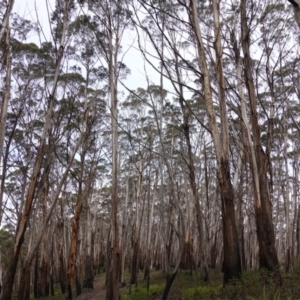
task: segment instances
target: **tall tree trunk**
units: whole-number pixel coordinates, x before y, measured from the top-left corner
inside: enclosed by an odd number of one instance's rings
[[[6,277],[4,281],[1,300],[7,300],[11,299],[13,285],[21,248],[24,241],[24,237],[30,215],[36,187],[38,180],[42,162],[44,156],[45,144],[49,129],[51,125],[52,112],[54,103],[55,95],[60,69],[61,61],[63,56],[68,16],[70,0],[65,2],[64,9],[64,13],[63,26],[61,35],[60,46],[57,56],[55,74],[52,89],[49,96],[48,107],[47,112],[45,117],[45,121],[35,162],[26,198],[24,204],[23,211],[17,226],[14,248],[13,254],[10,260],[6,273]]]
[[[257,169],[257,173],[254,172],[252,167],[253,178],[258,177],[258,186],[254,183],[254,200],[257,232],[257,236],[259,247],[259,257],[260,267],[273,271],[278,267],[278,259],[275,246],[275,236],[272,218],[272,206],[270,196],[268,177],[268,172],[271,167],[269,154],[265,153],[262,147],[260,139],[260,132],[257,113],[255,90],[252,74],[252,63],[250,53],[250,30],[247,23],[246,0],[241,0],[241,19],[242,41],[242,45],[244,56],[244,61],[245,79],[249,97],[250,104],[251,120],[255,158]]]
[[[222,138],[219,134],[213,102],[212,95],[210,77],[208,70],[204,45],[200,28],[199,23],[197,8],[195,0],[190,0],[191,18],[191,24],[196,36],[196,41],[199,59],[199,65],[203,75],[204,97],[214,145],[217,161],[217,174],[220,190],[222,210],[223,232],[224,254],[223,270],[224,272],[224,285],[234,278],[240,278],[241,274],[241,267],[238,240],[235,217],[234,200],[234,192],[230,177],[229,154],[229,146],[228,142],[229,138],[228,130],[227,113],[225,98],[225,91],[222,67],[222,52],[220,38],[220,25],[218,20],[219,16],[219,4],[217,0],[213,0],[215,35],[215,48],[217,57],[216,62],[216,70],[219,87],[219,103],[221,115]]]
[[[6,32],[9,31],[9,21],[10,15],[12,11],[14,4],[15,1],[13,0],[9,0],[8,2],[7,0],[7,5],[6,10],[4,14],[1,26],[0,35],[0,43],[2,42],[2,38],[3,39]]]
[[[6,129],[6,125],[7,111],[8,103],[10,95],[11,83],[11,63],[10,38],[9,17],[8,13],[7,20],[7,24],[2,26],[2,30],[5,30],[6,34],[5,36],[5,41],[0,49],[2,48],[3,58],[2,56],[3,61],[3,65],[6,69],[6,74],[3,86],[3,90],[2,94],[3,94],[1,106],[0,127],[0,167],[2,164],[2,159],[3,147]],[[3,164],[2,168],[0,168],[1,180],[0,203],[0,224],[1,226],[3,211],[3,206],[4,184],[4,180],[6,168],[6,159]],[[2,39],[0,36],[0,44]],[[14,1],[9,1],[12,3]]]
[[[66,299],[72,299],[72,283],[73,275],[75,267],[76,256],[77,242],[79,227],[79,223],[82,206],[82,199],[83,197],[82,192],[78,191],[77,201],[75,207],[75,212],[72,229],[71,241],[67,270],[67,279],[66,290],[67,296],[66,294]]]
[[[76,262],[77,245],[78,235],[79,233],[80,217],[82,209],[82,202],[87,196],[88,198],[90,187],[90,182],[86,183],[86,186],[84,191],[82,191],[82,173],[80,177],[79,187],[76,204],[75,207],[75,211],[73,223],[72,228],[71,242],[69,254],[67,270],[66,299],[72,299],[72,280]],[[82,159],[82,167],[81,165],[82,169],[84,165],[84,159]]]
[[[91,208],[90,207],[90,202],[88,205],[87,211],[87,215],[86,236],[86,241],[85,258],[84,262],[85,266],[85,282],[84,287],[88,288],[89,289],[93,289],[93,282],[94,278],[93,271],[93,259],[92,252],[94,232],[94,228],[93,223],[95,222],[92,218]]]
[[[158,178],[158,172],[156,172],[156,177],[153,190],[154,191],[152,196],[151,198],[150,191],[151,187],[150,186],[150,177],[149,175],[148,195],[148,201],[147,210],[148,214],[147,219],[147,235],[146,233],[147,238],[146,242],[147,248],[146,260],[145,269],[145,278],[147,281],[147,291],[149,291],[150,279],[150,275],[151,255],[151,243],[153,219],[154,210],[154,206],[157,188]],[[152,197],[152,202],[150,205],[150,200]]]
[[[112,28],[110,28],[109,37],[109,80],[110,86],[111,108],[112,143],[112,181],[111,204],[111,235],[112,239],[111,250],[111,262],[109,268],[108,283],[106,296],[106,300],[119,300],[120,295],[119,286],[120,280],[121,258],[119,239],[118,205],[118,120],[117,97],[117,60],[118,54],[114,52],[113,45]]]
[[[122,286],[125,286],[125,264],[127,252],[127,247],[128,227],[128,209],[129,195],[130,185],[129,174],[127,175],[126,186],[126,191],[125,202],[123,210],[123,215],[122,234],[122,248],[121,267],[121,282]]]
[[[135,221],[135,224],[133,236],[132,258],[131,273],[130,284],[137,284],[138,259],[139,253],[140,230],[140,213],[139,215],[140,207],[140,198],[142,189],[143,173],[143,167],[144,169],[143,162],[143,150],[142,150],[140,159],[139,168],[139,173],[137,186],[136,199]],[[142,128],[141,130],[141,136],[143,135]]]

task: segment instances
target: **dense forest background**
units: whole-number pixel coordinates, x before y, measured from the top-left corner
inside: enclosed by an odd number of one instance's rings
[[[166,275],[165,299],[178,271],[200,269],[202,280],[209,280],[209,269],[222,269],[224,285],[242,276],[242,271],[263,268],[274,274],[280,282],[282,270],[290,272],[300,263],[300,200],[299,183],[300,141],[300,6],[299,0],[223,0],[77,0],[40,1],[31,12],[31,17],[18,14],[19,0],[3,0],[0,4],[0,72],[1,76],[0,165],[0,274],[1,300],[30,298],[30,292],[37,298],[53,294],[54,284],[59,283],[62,293],[69,299],[80,294],[83,287],[92,288],[95,272],[106,270],[106,300],[118,300],[120,295],[120,285],[125,283],[125,270],[130,270],[130,284],[136,284],[138,269],[143,269],[148,283],[150,269],[155,268]],[[132,90],[131,83],[139,76],[143,85]],[[133,52],[129,61],[125,59]]]

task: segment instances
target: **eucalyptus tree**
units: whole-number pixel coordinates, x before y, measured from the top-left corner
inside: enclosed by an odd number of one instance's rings
[[[281,202],[281,196],[278,192],[279,186],[273,182],[277,181],[278,131],[282,127],[286,101],[294,98],[288,77],[292,74],[289,66],[296,56],[297,46],[293,43],[292,32],[294,32],[289,10],[286,3],[278,1],[271,1],[263,3],[250,3],[242,2],[240,6],[236,1],[230,8],[223,7],[225,21],[227,30],[224,39],[230,50],[228,54],[235,63],[235,68],[229,61],[225,67],[230,98],[230,104],[238,118],[235,117],[235,124],[239,123],[238,131],[241,137],[238,142],[243,163],[241,175],[241,179],[249,180],[248,169],[252,173],[252,189],[248,189],[248,197],[254,198],[254,208],[257,238],[259,253],[260,266],[273,270],[278,266],[278,260],[275,248],[278,224],[274,229],[273,221],[278,219],[273,219],[273,207],[277,216],[278,212],[276,208]],[[289,70],[289,75],[284,80],[282,69]],[[260,197],[267,197],[266,204],[260,205]],[[264,235],[259,228],[263,228],[263,232],[269,231],[274,233]],[[247,100],[252,97],[251,104],[247,106]],[[269,216],[261,218],[260,214],[264,214],[260,210]],[[267,167],[262,167],[262,160]],[[285,140],[280,140],[282,146]],[[269,225],[264,224],[268,219]],[[236,76],[229,76],[235,72]],[[244,13],[241,17],[241,8]],[[268,244],[265,250],[264,244]],[[244,69],[241,68],[244,62]]]
[[[101,149],[98,149],[98,153],[96,156],[96,146],[99,136],[96,136],[96,127],[99,135],[101,130],[99,123],[105,120],[105,106],[104,102],[105,92],[102,81],[105,77],[105,70],[101,67],[97,67],[98,60],[94,50],[95,44],[92,40],[93,33],[90,32],[90,24],[87,16],[79,16],[71,23],[69,27],[73,45],[69,48],[72,56],[79,64],[72,67],[75,73],[65,74],[65,79],[68,80],[68,75],[71,75],[75,78],[80,78],[78,71],[81,70],[81,65],[84,69],[85,75],[79,86],[79,95],[74,95],[78,100],[77,109],[81,107],[85,116],[82,125],[82,130],[84,134],[80,148],[80,160],[77,164],[72,173],[73,178],[77,183],[73,184],[78,188],[74,219],[72,229],[72,235],[68,260],[67,277],[67,299],[72,299],[72,281],[74,270],[76,278],[76,293],[78,296],[81,292],[81,276],[79,273],[83,271],[79,262],[81,258],[80,257],[78,242],[79,232],[83,230],[80,226],[80,218],[83,208],[88,208],[87,222],[91,222],[91,215],[85,199],[90,199],[92,194],[92,190],[95,183],[95,174],[98,164],[97,156],[101,154]],[[90,287],[92,287],[93,277],[91,262],[91,244],[88,250],[88,255],[85,259],[85,269],[86,281]],[[90,159],[93,163],[91,164],[87,163]],[[74,125],[81,123],[75,121]],[[87,224],[90,229],[91,224]],[[89,239],[88,243],[92,243]]]
[[[157,172],[159,158],[156,153],[157,147],[157,131],[152,111],[152,105],[149,99],[149,89],[138,88],[136,91],[132,91],[126,100],[122,104],[123,109],[121,116],[122,129],[125,133],[121,142],[121,159],[124,162],[120,165],[123,171],[121,174],[126,174],[126,190],[124,211],[124,223],[122,233],[123,238],[131,234],[129,228],[125,228],[125,224],[129,225],[131,214],[135,214],[133,228],[134,226],[131,264],[132,264],[130,282],[137,284],[137,270],[138,264],[144,266],[145,276],[149,288],[149,276],[152,250],[151,246],[154,211],[154,207],[158,182],[158,176]],[[122,257],[122,277],[125,260],[125,252]],[[123,239],[123,249],[130,248],[125,244],[128,242]],[[134,203],[135,198],[136,204]]]
[[[131,263],[131,273],[130,284],[137,284],[138,258],[139,258],[140,240],[141,225],[144,213],[145,205],[145,188],[143,184],[144,180],[144,175],[147,164],[149,164],[147,157],[150,158],[147,149],[151,148],[151,135],[149,117],[147,118],[146,110],[147,106],[144,105],[143,101],[146,102],[142,95],[146,94],[144,90],[140,88],[136,93],[129,95],[128,99],[124,102],[123,106],[130,109],[132,113],[126,119],[135,120],[135,122],[127,125],[130,131],[129,146],[132,150],[126,155],[130,154],[129,163],[131,162],[133,171],[133,176],[137,176],[137,180],[133,179],[130,181],[136,182],[135,187],[135,192],[131,196],[135,201],[135,205],[133,204],[135,210],[134,223],[132,252]]]
[[[7,223],[17,223],[24,207],[24,200],[28,182],[28,174],[32,171],[33,158],[36,153],[36,148],[38,145],[36,139],[39,136],[43,123],[38,120],[43,117],[40,100],[44,98],[43,89],[44,91],[43,80],[44,74],[42,66],[44,59],[41,54],[43,51],[34,44],[27,44],[14,40],[12,44],[13,57],[12,66],[13,75],[12,98],[8,107],[7,132],[7,136],[6,145],[4,153],[2,178],[1,185],[1,197],[3,197],[5,190],[5,208],[14,207],[14,209],[5,214]],[[42,163],[42,174],[46,168],[44,163]],[[39,198],[39,191],[37,191],[36,198]],[[38,190],[40,189],[42,185],[38,185]],[[47,158],[50,155],[46,154]]]
[[[216,58],[215,69],[218,86],[218,102],[219,106],[221,127],[219,132],[217,124],[216,114],[213,103],[212,87],[205,50],[202,33],[200,27],[197,6],[195,1],[191,0],[190,5],[191,21],[191,27],[195,36],[199,62],[199,66],[202,73],[203,81],[204,97],[213,141],[216,155],[217,165],[217,173],[220,190],[222,207],[223,229],[224,253],[223,272],[224,270],[224,283],[228,283],[232,278],[240,278],[241,274],[241,270],[240,255],[237,234],[234,205],[234,192],[230,177],[229,146],[229,135],[228,120],[226,102],[225,86],[222,61],[223,51],[221,41],[220,10],[220,6],[219,1],[213,1],[214,31],[214,47]]]
[[[1,44],[0,53],[0,73],[3,80],[0,87],[2,91],[1,96],[1,105],[0,116],[1,114],[0,123],[0,154],[1,152],[0,161],[1,181],[3,182],[5,175],[5,169],[2,165],[2,152],[6,129],[6,123],[8,102],[10,97],[11,83],[11,65],[12,61],[11,52],[11,35],[10,20],[12,9],[14,4],[14,0],[10,0],[0,4],[1,14],[1,21],[0,40]],[[3,204],[3,186],[2,184],[0,199],[0,225],[2,220]]]
[[[38,152],[36,156],[33,169],[25,199],[24,201],[23,210],[19,219],[15,238],[14,251],[6,272],[6,279],[5,277],[3,292],[0,299],[10,299],[11,297],[14,280],[20,253],[31,212],[36,187],[41,169],[41,165],[45,154],[45,146],[49,130],[51,126],[51,121],[57,83],[64,51],[65,43],[65,37],[71,2],[70,1],[66,1],[62,10],[61,29],[59,44],[59,48],[56,49],[56,67],[52,87],[48,95],[48,104],[42,134],[40,140],[40,144],[38,148]]]
[[[159,48],[149,30],[139,23],[141,27],[146,33],[153,47],[157,54],[158,59],[163,66],[163,73],[156,68],[156,70],[171,81],[174,89],[182,100],[182,106],[185,117],[188,112],[194,113],[188,106],[182,91],[187,87],[187,91],[197,91],[196,87],[189,83],[185,82],[179,77],[191,75],[184,73],[184,67],[192,73],[195,79],[200,78],[203,85],[204,94],[198,92],[201,97],[205,99],[207,113],[210,129],[199,119],[199,123],[211,133],[214,141],[218,165],[218,175],[220,187],[223,211],[223,227],[224,249],[225,253],[224,258],[224,281],[227,282],[234,277],[240,277],[241,273],[240,264],[233,200],[233,190],[230,180],[229,157],[229,142],[227,114],[224,90],[224,83],[221,60],[222,60],[222,51],[220,41],[220,31],[217,7],[215,7],[215,35],[216,43],[214,44],[216,53],[218,57],[216,65],[217,83],[219,86],[219,106],[221,114],[221,133],[219,133],[215,109],[213,103],[211,82],[209,78],[207,57],[205,59],[204,47],[198,22],[198,15],[196,5],[192,0],[189,6],[181,2],[176,5],[171,2],[162,7],[153,3],[141,3],[142,7],[152,16],[152,23],[164,37],[166,46],[175,58],[179,57],[180,63],[172,61],[172,64],[167,64],[168,58]],[[176,45],[176,43],[180,44],[181,38],[172,38],[175,34],[176,27],[190,39],[194,39],[200,65],[197,67],[197,61],[191,61]],[[151,11],[156,11],[167,16],[168,21],[167,30],[163,30],[161,23],[156,15]],[[197,189],[194,187],[194,195],[199,221],[201,217],[198,204]],[[190,16],[190,24],[184,20],[184,10],[181,9],[186,9],[187,16]],[[201,230],[202,226],[201,221],[197,223],[201,234]],[[194,180],[192,175],[190,183],[194,186]],[[188,127],[186,116],[184,126]],[[192,30],[194,36],[189,36]],[[193,154],[189,151],[191,159]],[[177,21],[182,19],[182,23]],[[146,49],[143,54],[147,54]],[[190,175],[194,173],[192,169]],[[188,134],[184,135],[188,138]],[[189,164],[191,167],[191,160]]]
[[[250,104],[250,119],[253,143],[253,165],[256,161],[257,172],[252,168],[253,176],[256,180],[254,186],[254,203],[256,220],[257,236],[259,247],[259,260],[261,268],[266,268],[271,271],[275,271],[279,263],[275,246],[275,235],[272,217],[271,192],[268,172],[272,177],[272,167],[270,162],[271,158],[271,151],[273,135],[273,126],[275,101],[274,84],[274,74],[271,69],[272,61],[270,52],[274,47],[274,43],[272,46],[272,40],[268,40],[267,36],[263,34],[263,39],[268,42],[266,69],[266,82],[269,86],[269,92],[271,96],[270,112],[268,118],[267,142],[264,150],[262,146],[262,138],[259,123],[257,104],[257,91],[259,87],[255,82],[253,78],[253,64],[251,60],[250,46],[251,30],[247,21],[247,5],[245,1],[241,1],[241,43],[244,55],[245,77],[245,83],[247,88]],[[279,27],[277,35],[279,37],[281,32]],[[270,13],[271,9],[265,13]],[[252,13],[249,8],[249,13]]]
[[[111,220],[111,262],[109,270],[107,293],[106,299],[119,299],[119,291],[121,252],[119,239],[118,208],[118,119],[118,81],[122,73],[124,74],[125,67],[123,63],[119,61],[119,56],[121,49],[121,41],[125,30],[129,23],[129,12],[125,7],[124,3],[120,1],[94,1],[88,5],[89,12],[93,17],[93,23],[91,28],[97,41],[97,47],[101,56],[101,60],[103,64],[107,69],[109,75],[107,84],[110,103],[112,142],[112,177]]]

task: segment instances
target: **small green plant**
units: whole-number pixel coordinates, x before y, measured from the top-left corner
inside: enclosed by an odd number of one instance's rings
[[[132,290],[131,294],[128,294],[128,291],[122,293],[121,298],[123,300],[141,300],[146,299],[153,295],[162,293],[164,288],[164,284],[154,284],[149,287],[149,291],[147,291],[146,287],[139,286],[132,289]]]
[[[181,299],[185,300],[196,299],[211,299],[215,298],[222,289],[222,285],[217,286],[213,286],[207,285],[205,286],[200,286],[196,288],[187,288],[182,290],[181,295]]]

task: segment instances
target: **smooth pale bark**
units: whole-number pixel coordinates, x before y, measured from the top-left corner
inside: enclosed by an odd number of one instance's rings
[[[118,71],[117,62],[118,54],[116,48],[114,51],[112,32],[110,27],[109,40],[109,57],[108,61],[109,67],[110,99],[111,103],[111,115],[112,137],[112,180],[111,203],[111,237],[112,241],[111,248],[111,262],[109,268],[108,282],[106,296],[106,300],[119,300],[120,294],[119,286],[120,284],[121,255],[119,237],[119,224],[117,214],[118,216],[118,115],[117,102],[118,104],[117,95],[117,77]],[[115,46],[119,47],[119,40]]]
[[[258,122],[257,107],[256,102],[257,102],[253,77],[252,76],[252,63],[250,53],[250,30],[247,23],[246,4],[246,0],[241,0],[241,19],[242,41],[242,45],[244,56],[244,65],[246,86],[248,91],[250,106],[253,146],[257,165],[257,171],[259,182],[258,187],[254,186],[257,190],[254,194],[254,198],[257,232],[257,236],[259,247],[259,255],[260,267],[273,271],[278,267],[278,259],[275,246],[275,236],[272,215],[272,206],[270,196],[268,177],[269,168],[271,168],[270,163],[270,159],[267,153],[263,150],[260,139],[260,131]],[[252,176],[256,176],[254,172]]]
[[[7,300],[11,299],[13,285],[21,248],[24,241],[24,237],[27,226],[29,220],[36,187],[38,180],[45,149],[45,144],[51,123],[52,113],[58,79],[60,72],[61,61],[64,53],[64,49],[66,32],[68,16],[70,1],[65,1],[64,10],[63,26],[62,30],[59,50],[57,55],[56,66],[52,89],[49,96],[48,107],[45,118],[45,121],[35,162],[29,186],[25,200],[22,214],[18,223],[16,234],[13,254],[6,272],[6,276],[3,286],[4,284],[1,300]]]
[[[173,179],[174,175],[173,174],[172,166],[169,160],[172,155],[166,149],[162,135],[163,123],[163,110],[165,94],[165,90],[163,88],[163,70],[165,70],[164,62],[163,62],[165,43],[165,35],[164,30],[166,23],[165,14],[157,15],[155,21],[160,24],[160,42],[158,43],[148,29],[142,25],[142,23],[137,15],[137,11],[135,11],[139,25],[144,29],[152,44],[156,50],[158,55],[162,61],[162,63],[159,69],[160,77],[160,84],[157,90],[157,97],[155,100],[150,93],[151,106],[153,110],[155,122],[158,130],[159,146],[159,173],[160,178],[159,197],[161,201],[161,207],[159,213],[159,230],[155,242],[156,248],[154,252],[154,263],[157,270],[162,267],[162,269],[166,276],[167,282],[164,297],[166,297],[177,273],[176,268],[173,271],[171,276],[171,267],[169,263],[171,258],[174,231],[171,225],[172,214],[174,213],[173,208],[177,205],[175,201],[175,185]],[[166,209],[165,196],[166,198],[164,174],[163,170],[165,164],[169,178],[168,187],[170,206],[169,210]],[[146,11],[149,11],[147,5],[144,1],[140,1],[140,3]],[[140,37],[138,33],[139,47],[145,58],[148,62],[140,43]],[[163,12],[164,7],[164,3],[158,3]],[[172,143],[171,150],[173,147],[174,139],[172,130]],[[179,236],[180,242],[183,240],[183,236]],[[158,110],[156,102],[159,103],[160,107]],[[150,85],[148,81],[148,87]]]
[[[196,180],[196,176],[194,158],[194,154],[192,149],[192,145],[190,135],[190,127],[189,120],[190,108],[186,104],[184,97],[183,86],[179,68],[179,62],[175,52],[175,67],[178,84],[179,103],[180,105],[183,117],[183,124],[182,124],[187,150],[187,158],[185,161],[187,165],[188,169],[188,175],[190,186],[192,190],[193,197],[193,201],[195,205],[196,211],[196,220],[198,229],[200,249],[199,250],[200,261],[201,275],[204,281],[208,281],[209,279],[208,269],[207,262],[207,255],[205,245],[204,228],[203,224],[204,224],[202,213],[200,205],[200,199],[197,185]],[[191,252],[191,247],[190,242],[187,238],[188,230],[185,235],[185,246],[184,251]]]
[[[93,215],[91,211],[91,208],[90,197],[88,197],[87,218],[87,222],[85,235],[86,237],[85,254],[84,263],[85,267],[84,274],[85,272],[84,288],[92,289],[94,288],[93,283],[94,278],[93,271],[93,248],[95,233],[95,225],[96,219]]]
[[[249,157],[252,173],[252,180],[253,190],[256,195],[255,199],[258,199],[258,202],[260,202],[259,178],[258,174],[257,163],[253,144],[251,134],[251,127],[248,120],[247,113],[247,109],[243,87],[242,72],[242,62],[243,60],[240,56],[240,50],[236,48],[235,51],[236,71],[238,91],[239,96],[241,103],[240,107],[241,107],[242,124],[243,142],[244,143],[242,147],[243,149],[241,154],[246,162],[248,159],[248,155],[247,151],[251,152]],[[240,247],[241,259],[242,267],[246,269],[245,247],[244,238],[244,226],[242,216],[242,204],[240,200],[238,206],[239,221],[238,219],[239,225]]]
[[[131,273],[130,284],[137,284],[138,261],[139,248],[140,232],[140,198],[142,190],[143,173],[144,167],[144,161],[143,157],[144,153],[144,149],[142,149],[141,154],[138,173],[139,174],[138,179],[136,197],[135,223],[134,227],[133,242],[132,260],[131,269]],[[143,131],[141,128],[141,136],[143,136]]]
[[[291,215],[290,208],[290,191],[288,161],[288,134],[287,127],[286,112],[284,112],[284,134],[283,132],[284,140],[284,165],[282,169],[285,169],[284,183],[282,186],[282,190],[284,202],[285,220],[285,258],[286,272],[287,272],[291,271],[293,266],[292,245],[292,234],[290,216]]]
[[[59,239],[60,241],[58,245],[58,264],[59,280],[61,292],[63,294],[65,294],[66,290],[66,282],[65,277],[66,279],[66,274],[65,259],[63,246],[64,244],[64,227],[65,225],[63,219],[61,219],[57,225],[59,228],[58,227],[59,233]]]
[[[163,201],[161,210],[160,208],[159,236],[157,235],[156,245],[160,241],[160,245],[161,251],[157,251],[155,259],[156,268],[159,269],[162,264],[163,270],[166,276],[166,284],[162,299],[167,299],[168,294],[177,274],[183,254],[183,239],[185,230],[184,227],[184,222],[181,210],[178,204],[179,200],[175,195],[175,186],[173,178],[172,166],[167,158],[165,146],[163,142],[162,131],[162,122],[164,98],[163,93],[163,77],[161,74],[160,93],[160,112],[159,116],[154,108],[155,121],[159,132],[160,152],[159,166],[160,176],[160,191],[159,195],[161,200],[163,200],[165,195],[164,190],[163,163],[167,167],[167,171],[169,176],[169,181],[168,188],[170,203],[170,208],[168,212],[169,219],[166,223],[170,227],[166,228],[165,224],[165,206]],[[178,236],[180,248],[178,252],[177,260],[171,273],[169,263],[174,230],[171,222],[172,220],[173,208],[178,207],[181,220],[182,230],[177,231],[180,233]],[[172,131],[171,146],[172,150],[174,147],[174,134]],[[151,97],[152,107],[155,107],[154,101]],[[172,158],[173,154],[171,150],[170,155]],[[167,236],[167,232],[171,233]]]
[[[14,5],[15,0],[9,0],[4,15],[1,26],[0,37],[0,43],[4,37],[6,31],[9,31],[9,21],[10,15]]]
[[[296,231],[295,236],[296,245],[295,254],[295,262],[296,264],[300,262],[300,203],[298,203],[299,187],[299,183],[297,179],[298,177],[299,179],[299,154],[297,153],[299,148],[295,145],[294,148],[294,179],[294,185],[293,189],[294,189],[295,212],[294,227]]]
[[[6,69],[3,91],[2,95],[3,94],[1,106],[0,125],[0,165],[2,165],[2,156],[3,146],[6,129],[6,124],[7,112],[8,102],[10,97],[11,81],[11,62],[10,39],[9,17],[8,13],[7,21],[7,25],[2,25],[7,27],[5,39],[5,42],[3,46],[3,65]],[[0,224],[1,226],[3,211],[3,204],[4,184],[4,180],[6,165],[6,159],[4,165],[0,168],[1,180],[0,203]],[[0,42],[2,39],[0,37]],[[4,30],[4,27],[1,29]]]
[[[147,253],[146,251],[145,275],[145,279],[147,280],[147,291],[149,291],[150,281],[150,275],[151,255],[151,246],[152,228],[153,224],[154,206],[156,195],[158,179],[158,172],[156,172],[156,177],[153,190],[153,194],[151,198],[150,193],[150,175],[149,178],[149,183],[148,190],[149,188],[148,195],[148,201],[147,210],[148,214],[147,219],[147,225],[146,244]],[[150,203],[150,199],[152,199],[151,205]]]
[[[217,57],[216,62],[216,72],[219,79],[219,91],[221,92],[219,96],[219,103],[221,115],[222,138],[220,137],[213,102],[211,87],[211,81],[207,65],[205,50],[199,23],[197,8],[195,0],[190,0],[191,14],[191,24],[196,36],[196,43],[198,52],[199,66],[203,75],[204,98],[212,136],[217,162],[217,175],[220,188],[222,210],[223,232],[224,254],[223,270],[224,272],[224,285],[232,279],[241,277],[241,267],[238,240],[235,217],[234,200],[234,192],[230,177],[229,154],[228,134],[227,113],[222,75],[222,51],[220,43],[219,5],[218,1],[213,1],[214,5],[215,44],[215,48]]]
[[[41,245],[40,250],[41,248],[40,270],[39,275],[39,293],[38,293],[40,297],[44,297],[49,296],[49,280],[48,276],[49,268],[49,263],[50,263],[48,255],[48,243],[51,239],[49,234],[51,226],[52,225],[50,225],[47,231],[48,235],[44,235]],[[46,211],[48,198],[49,188],[49,178],[50,168],[49,159],[47,159],[47,164],[48,164],[45,168],[44,176],[42,177],[43,187],[42,196],[43,200],[42,207],[42,213],[43,219],[46,215]]]
[[[298,244],[297,243],[297,231],[296,233],[297,227],[297,223],[298,203],[298,198],[297,183],[296,185],[297,180],[294,179],[292,182],[293,194],[292,198],[293,200],[293,219],[291,231],[292,231],[292,242],[291,240],[292,246],[292,254],[294,267],[296,265],[298,261],[297,248]],[[293,163],[295,167],[295,158],[298,156],[294,155],[294,161]],[[299,178],[295,176],[296,171],[293,171],[294,178]],[[294,152],[296,152],[295,149]]]
[[[128,227],[128,215],[129,215],[128,211],[129,195],[130,185],[129,174],[127,175],[126,186],[126,191],[125,202],[123,210],[123,215],[122,234],[121,232],[122,240],[122,248],[121,267],[121,282],[122,286],[125,285],[125,261],[127,253],[127,247]]]

